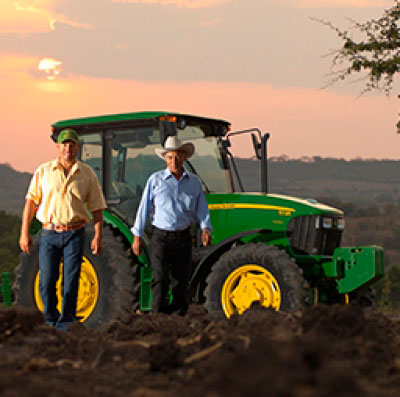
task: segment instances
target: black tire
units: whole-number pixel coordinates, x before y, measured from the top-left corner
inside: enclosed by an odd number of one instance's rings
[[[138,264],[130,250],[129,245],[118,233],[108,226],[104,226],[104,247],[102,255],[97,256],[92,254],[90,244],[94,234],[93,225],[88,225],[85,229],[85,244],[83,257],[91,266],[98,282],[97,287],[98,294],[92,305],[82,321],[88,328],[96,328],[109,321],[123,320],[129,316],[138,303],[139,279],[135,278],[138,273]],[[30,308],[38,308],[35,296],[35,281],[39,267],[39,235],[33,239],[33,247],[30,255],[22,253],[20,263],[15,270],[16,278],[13,288],[16,304]],[[76,313],[79,317],[79,301]],[[82,272],[81,274],[80,288],[82,288]]]
[[[233,275],[235,271],[240,273],[240,269],[248,265],[256,265],[268,271],[275,279],[280,291],[280,305],[279,310],[290,312],[301,310],[305,307],[306,283],[302,276],[302,270],[297,265],[294,260],[290,258],[286,252],[281,250],[274,246],[269,246],[263,243],[257,243],[255,244],[246,244],[235,247],[223,254],[218,261],[214,264],[206,281],[207,285],[204,292],[205,297],[205,301],[204,305],[212,319],[219,319],[226,316],[223,309],[221,293],[229,278]]]
[[[357,305],[364,309],[375,309],[376,307],[376,295],[375,290],[374,288],[369,286],[370,287],[365,287],[353,292],[349,293],[349,302]]]

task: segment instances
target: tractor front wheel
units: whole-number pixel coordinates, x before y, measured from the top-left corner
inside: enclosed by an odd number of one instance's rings
[[[204,294],[206,299],[204,305],[212,318],[220,318],[224,315],[228,318],[235,314],[241,314],[256,303],[263,307],[271,308],[277,311],[295,311],[300,310],[304,307],[305,291],[305,282],[302,276],[302,271],[293,260],[283,251],[274,246],[268,246],[263,243],[240,245],[223,254],[213,266],[206,282],[207,284]]]

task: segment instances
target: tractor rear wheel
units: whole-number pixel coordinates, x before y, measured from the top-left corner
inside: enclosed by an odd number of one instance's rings
[[[302,271],[288,254],[274,246],[268,246],[262,243],[240,245],[223,254],[218,261],[214,264],[206,281],[207,285],[204,292],[205,298],[205,306],[211,318],[218,319],[224,315],[228,318],[235,314],[241,314],[255,304],[278,311],[296,311],[304,308],[304,301],[306,294],[305,288],[306,284],[302,276]]]
[[[95,328],[106,322],[124,319],[131,313],[138,300],[137,287],[139,280],[135,278],[134,270],[137,266],[127,244],[108,226],[104,226],[104,249],[101,255],[93,255],[90,248],[90,244],[94,234],[93,225],[87,225],[85,229],[85,243],[79,285],[76,316],[89,328]],[[13,288],[17,304],[26,307],[36,308],[43,312],[43,305],[39,292],[39,235],[33,239],[33,247],[29,255],[22,253],[20,263],[15,270],[16,278]],[[61,310],[62,296],[62,276],[57,283],[58,309]]]

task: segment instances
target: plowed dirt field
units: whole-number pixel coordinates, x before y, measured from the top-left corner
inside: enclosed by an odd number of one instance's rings
[[[75,324],[66,333],[54,330],[43,323],[42,315],[37,312],[13,307],[0,310],[0,395],[9,397],[28,396],[173,396],[208,397],[263,396],[304,397],[345,396],[400,396],[400,318],[349,306],[316,306],[298,314],[285,314],[255,307],[241,316],[218,322],[209,321],[202,306],[192,306],[185,317],[156,314],[134,314],[124,323],[118,322],[107,324],[98,330],[89,330],[79,323]]]

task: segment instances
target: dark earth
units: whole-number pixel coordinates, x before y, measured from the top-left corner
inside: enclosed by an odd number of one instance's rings
[[[183,396],[197,397],[242,396],[322,397],[327,396],[400,396],[400,317],[386,315],[376,311],[363,311],[359,306],[313,306],[302,313],[290,314],[254,307],[242,315],[218,322],[210,321],[202,306],[192,306],[185,317],[160,314],[133,314],[127,321],[105,324],[101,329],[89,330],[79,323],[74,323],[67,332],[58,331],[44,324],[41,314],[35,311],[14,307],[0,310],[0,395],[9,397],[28,396],[128,396],[134,397]]]

